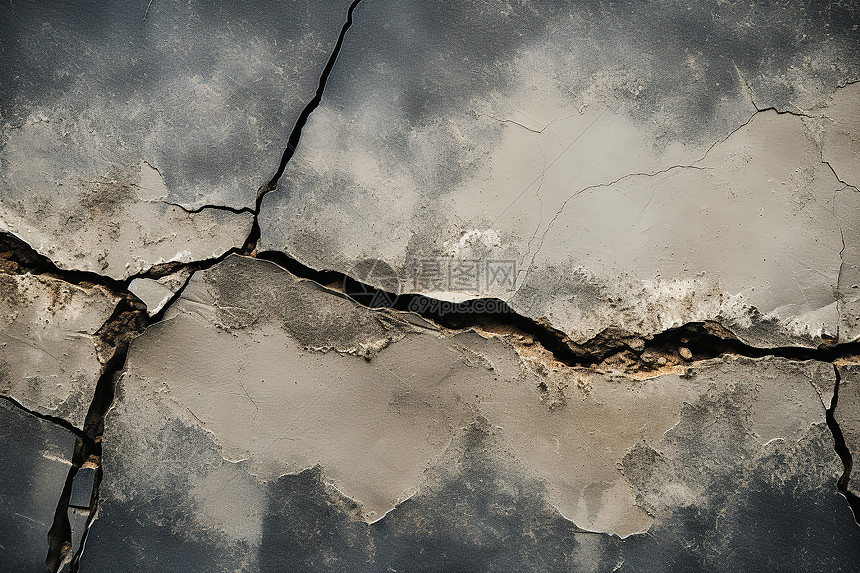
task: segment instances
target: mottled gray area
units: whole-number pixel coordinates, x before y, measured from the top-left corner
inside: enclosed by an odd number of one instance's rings
[[[670,549],[658,557],[635,550],[629,570],[658,570],[673,562],[682,564],[681,570],[727,571],[744,570],[772,571],[791,570],[851,571],[860,557],[860,534],[850,511],[833,485],[838,472],[830,433],[821,421],[811,426],[795,441],[777,440],[763,444],[752,437],[748,389],[740,386],[711,394],[683,409],[681,421],[657,444],[636,446],[624,459],[623,470],[637,490],[637,497],[657,518],[650,534]]]
[[[398,271],[403,289],[446,298],[493,296],[508,300],[519,313],[546,320],[581,343],[612,327],[647,336],[690,321],[715,320],[755,346],[818,345],[823,339],[855,340],[855,305],[839,286],[839,265],[857,263],[853,249],[843,250],[836,213],[855,221],[860,210],[822,158],[824,150],[850,179],[857,156],[856,141],[849,135],[858,101],[850,82],[860,77],[857,36],[858,12],[853,3],[736,3],[703,1],[666,3],[544,2],[517,3],[371,2],[361,5],[323,99],[278,187],[263,200],[261,249],[284,250],[312,267],[349,271],[358,260],[380,260]],[[467,287],[410,280],[427,256],[455,264],[477,260],[516,260],[516,285],[489,284],[490,271]],[[578,290],[563,290],[567,275],[583,276],[612,299],[595,303]],[[772,323],[769,334],[756,328],[761,319]]]
[[[0,224],[64,267],[98,271],[116,277],[126,277],[162,261],[206,259],[242,245],[250,229],[250,214],[208,209],[190,214],[174,204],[193,210],[206,205],[253,208],[258,191],[276,172],[290,131],[316,87],[344,19],[348,1],[255,1],[253,9],[227,2],[154,2],[143,20],[147,2],[13,2],[0,8]]]
[[[143,20],[146,3],[122,1],[104,2],[53,2],[49,8],[31,0],[2,6],[2,114],[9,130],[22,127],[32,115],[58,113],[56,121],[65,122],[70,144],[90,131],[96,144],[87,152],[114,160],[118,168],[135,166],[145,160],[161,172],[169,189],[168,199],[192,207],[209,203],[237,207],[252,206],[257,191],[277,169],[287,135],[312,94],[345,17],[348,2],[260,1],[251,10],[228,2],[154,2]],[[68,165],[69,170],[80,170],[84,165]],[[104,175],[84,172],[81,177]]]
[[[108,418],[110,438],[105,443],[104,479],[101,486],[98,518],[93,525],[81,565],[81,572],[98,572],[118,570],[128,567],[140,572],[233,571],[260,571],[250,566],[249,544],[243,537],[253,538],[253,532],[231,531],[230,524],[260,514],[260,507],[255,506],[254,483],[240,467],[224,461],[206,432],[168,414],[164,405],[148,397],[128,392],[125,384],[120,384],[116,403]],[[198,510],[219,525],[212,527],[200,522],[196,514]],[[140,424],[146,424],[147,431],[140,432]]]
[[[0,400],[0,482],[0,538],[2,570],[17,573],[45,573],[48,548],[48,535],[71,465],[71,457],[75,442],[74,435],[54,424],[27,413],[4,400]]]
[[[837,367],[840,374],[839,397],[837,406],[834,410],[834,419],[838,423],[844,438],[845,444],[853,460],[852,479],[847,486],[856,495],[860,495],[860,488],[858,484],[860,480],[860,473],[856,468],[860,467],[860,367],[856,364],[844,364]]]
[[[860,441],[860,3],[852,0],[515,0],[332,0],[39,2],[10,0],[0,10],[0,279],[0,572],[96,573],[453,572],[856,572],[860,558],[856,467]]]
[[[624,461],[624,468],[659,518],[647,534],[622,538],[585,532],[559,515],[546,501],[546,488],[511,458],[500,431],[481,420],[465,428],[425,477],[420,492],[369,526],[360,518],[360,506],[327,484],[324,472],[318,467],[262,484],[212,456],[211,449],[187,448],[185,461],[170,455],[170,446],[162,447],[155,460],[156,483],[190,476],[193,484],[205,474],[211,482],[205,501],[182,485],[169,500],[136,494],[119,502],[109,492],[102,517],[95,523],[83,571],[103,571],[133,559],[141,571],[274,571],[512,571],[662,571],[808,570],[851,571],[858,557],[860,535],[845,504],[833,489],[829,436],[821,424],[809,428],[798,443],[765,446],[751,441],[744,406],[731,393],[704,399],[685,410],[681,423],[654,450],[646,445],[633,449]],[[252,548],[212,533],[214,523],[221,523],[221,536],[233,534],[250,518],[258,523],[248,535]],[[116,480],[116,489],[137,493],[141,479]],[[212,516],[210,508],[224,506],[232,523],[227,525]],[[181,436],[200,444],[198,431],[178,428]],[[722,440],[734,438],[743,446],[738,450]]]
[[[100,571],[131,560],[144,570],[223,571],[386,571],[393,570],[546,571],[662,570],[719,571],[753,568],[780,570],[794,563],[848,571],[860,547],[851,512],[835,489],[843,469],[824,421],[837,377],[831,363],[773,358],[724,357],[637,380],[619,374],[556,366],[517,351],[515,338],[410,326],[397,312],[367,309],[265,261],[234,256],[193,278],[164,320],[133,342],[115,405],[107,417],[101,506],[83,562],[84,570]],[[388,333],[374,353],[353,352],[356,341],[377,339]],[[306,321],[308,308],[318,309],[319,323]],[[345,319],[327,322],[329,313]]]
[[[325,351],[329,350],[370,356],[393,340],[401,337],[404,329],[384,313],[368,311],[347,298],[312,281],[298,279],[272,263],[259,262],[237,256],[231,256],[222,263],[195,276],[184,298],[199,302],[210,302],[218,309],[216,322],[222,329],[237,330],[269,324],[278,326],[286,331],[304,348]]]

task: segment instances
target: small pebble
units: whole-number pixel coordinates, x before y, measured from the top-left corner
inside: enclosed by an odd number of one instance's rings
[[[683,359],[688,361],[692,359],[693,355],[689,348],[683,347],[679,348],[679,354]]]
[[[657,364],[661,366],[666,365],[667,361],[665,357],[659,357],[657,360]]]
[[[640,358],[643,362],[647,363],[651,363],[654,362],[655,358],[653,354],[649,352],[645,352],[641,354]]]

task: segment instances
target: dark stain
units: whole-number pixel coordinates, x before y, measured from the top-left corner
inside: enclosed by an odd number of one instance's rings
[[[359,507],[324,484],[321,469],[308,470],[295,476],[285,476],[271,484],[260,557],[261,571],[334,571],[379,572],[398,571],[495,572],[520,571],[570,571],[580,549],[587,546],[591,555],[601,555],[615,543],[611,538],[584,534],[545,503],[543,486],[529,478],[502,454],[498,440],[486,424],[479,423],[468,430],[439,468],[430,471],[427,482],[420,493],[399,505],[382,519],[370,525],[358,520]]]
[[[220,188],[226,203],[251,206],[257,191],[273,173],[291,127],[311,95],[348,6],[348,1],[328,2],[263,0],[251,8],[223,1],[200,3],[155,2],[143,22],[145,3],[117,0],[105,2],[63,0],[47,6],[34,0],[0,5],[0,116],[11,126],[21,125],[33,110],[47,110],[54,121],[65,121],[77,128],[85,118],[101,140],[99,154],[111,160],[134,166],[143,158],[158,166],[170,192],[188,201]],[[91,108],[104,104],[107,110],[97,119],[87,115]],[[63,101],[64,109],[56,110],[57,100]]]
[[[680,422],[664,436],[658,451],[645,445],[636,446],[623,460],[622,467],[640,502],[658,517],[647,535],[659,543],[657,554],[643,545],[644,537],[634,536],[624,541],[625,571],[679,570],[684,571],[853,571],[860,556],[860,529],[855,525],[849,508],[837,491],[833,471],[832,438],[823,423],[812,427],[798,443],[775,442],[763,447],[751,435],[748,406],[752,398],[740,385],[684,407]],[[678,485],[701,493],[678,499]],[[685,564],[678,569],[678,559]]]
[[[48,535],[67,477],[69,466],[46,456],[70,460],[75,444],[75,436],[56,425],[26,413],[0,399],[0,514],[4,518],[0,522],[0,570],[19,573],[45,573],[49,544]]]

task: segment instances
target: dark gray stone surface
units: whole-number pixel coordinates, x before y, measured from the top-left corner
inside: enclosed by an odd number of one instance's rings
[[[0,569],[13,573],[45,573],[48,550],[48,533],[52,525],[71,465],[71,457],[75,443],[75,436],[61,427],[32,415],[0,398],[0,517]]]
[[[69,507],[82,508],[90,508],[95,484],[97,469],[92,467],[80,468],[76,473],[73,479],[69,502]]]

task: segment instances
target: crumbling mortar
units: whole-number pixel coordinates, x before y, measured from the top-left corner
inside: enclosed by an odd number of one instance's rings
[[[318,283],[322,286],[344,285],[346,292],[368,292],[367,300],[355,295],[341,295],[366,306],[371,304],[375,290],[344,273],[313,269],[281,252],[256,252],[260,235],[259,216],[264,196],[275,189],[295,151],[308,118],[320,104],[327,81],[353,20],[353,13],[362,0],[354,0],[348,9],[347,18],[331,55],[322,72],[316,93],[303,110],[290,134],[278,168],[268,183],[259,189],[253,208],[206,205],[192,209],[164,201],[189,213],[198,213],[208,208],[253,215],[252,229],[242,247],[230,249],[218,257],[190,263],[168,263],[154,266],[123,281],[92,272],[61,269],[16,237],[0,231],[0,272],[26,272],[49,276],[76,285],[94,285],[104,288],[121,299],[113,314],[96,334],[104,364],[83,429],[76,428],[67,421],[28,410],[11,398],[0,396],[28,413],[56,424],[75,434],[78,439],[66,484],[58,504],[54,525],[49,536],[48,571],[56,571],[68,562],[72,573],[76,573],[86,534],[76,555],[70,556],[70,532],[67,514],[72,481],[79,468],[88,463],[97,465],[91,515],[86,525],[87,531],[95,518],[101,477],[101,444],[106,413],[113,401],[117,381],[125,369],[129,343],[149,325],[162,320],[167,310],[179,299],[194,273],[214,266],[234,253],[274,262],[301,278]],[[538,344],[564,366],[599,369],[608,358],[625,353],[635,357],[641,367],[646,353],[669,349],[679,355],[681,349],[688,349],[697,360],[733,355],[756,358],[774,356],[795,360],[817,360],[832,363],[836,360],[855,360],[860,353],[860,343],[826,344],[813,349],[795,347],[757,348],[742,343],[714,323],[692,323],[658,334],[646,341],[621,332],[606,331],[584,344],[574,343],[566,334],[543,321],[519,315],[498,299],[489,299],[457,303],[456,313],[415,312],[413,302],[420,299],[441,302],[418,294],[396,295],[388,293],[393,301],[390,309],[417,314],[444,329],[459,331],[471,329],[517,337]],[[128,289],[131,281],[140,278],[159,278],[183,269],[191,270],[189,276],[167,304],[153,317],[146,317],[145,306]],[[627,174],[610,183],[591,185],[576,192],[564,202],[546,228],[532,262],[552,226],[572,197],[591,189],[610,186],[630,177],[652,177],[676,169],[708,169],[695,164],[704,160],[713,148],[750,123],[756,114],[768,111],[810,118],[806,113],[757,107],[750,90],[751,103],[756,110],[749,119],[706,150],[703,157],[689,165],[675,165],[656,172]],[[846,467],[837,485],[857,517],[860,513],[858,498],[848,490],[852,460],[833,414],[838,402],[839,370],[834,364],[837,379],[831,406],[827,411],[827,423],[834,436],[836,450]],[[483,313],[473,310],[488,300],[492,300],[501,312]],[[829,163],[824,161],[842,184],[857,190],[840,179]],[[516,122],[494,118],[533,130]]]

